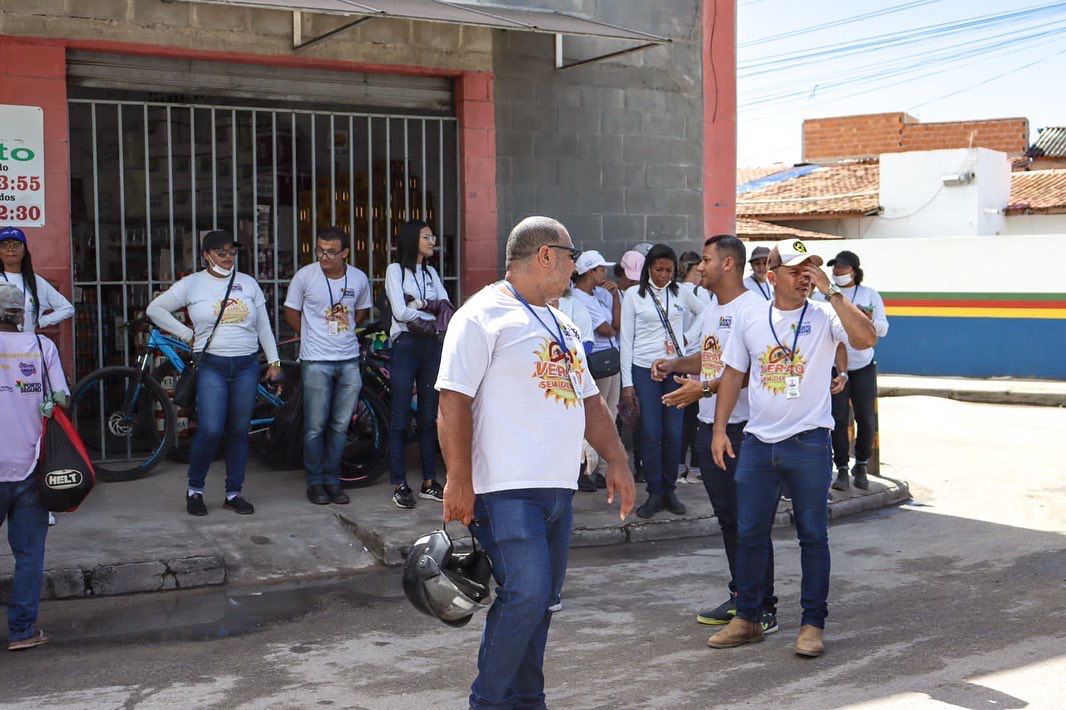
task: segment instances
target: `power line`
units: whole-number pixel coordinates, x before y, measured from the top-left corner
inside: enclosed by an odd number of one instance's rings
[[[1066,49],[1062,49],[1032,61],[976,83],[913,106],[907,108],[906,111],[910,111],[960,94],[990,83],[1015,73],[1032,67],[1047,60],[1059,55],[1066,54]]]
[[[760,45],[836,27],[842,26],[869,19],[907,10],[941,1],[942,0],[915,0],[907,3],[865,13],[782,33],[744,42],[738,44],[738,48],[745,48]]]

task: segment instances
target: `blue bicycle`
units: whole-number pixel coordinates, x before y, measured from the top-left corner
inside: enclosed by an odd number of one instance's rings
[[[196,408],[180,409],[172,402],[172,394],[177,378],[191,360],[191,353],[186,343],[150,327],[134,367],[115,366],[96,369],[75,385],[71,399],[75,425],[89,452],[99,477],[106,481],[129,481],[146,476],[168,455],[175,460],[186,461],[196,427]],[[344,483],[349,486],[368,485],[380,475],[387,438],[388,417],[384,407],[371,392],[361,396],[349,428],[344,460]],[[250,443],[254,451],[266,455],[276,450],[279,433],[273,427],[275,415],[284,404],[286,397],[298,395],[299,365],[293,362],[282,362],[284,376],[277,381],[259,383],[250,427]],[[143,317],[124,325],[130,329],[142,329],[148,322]]]

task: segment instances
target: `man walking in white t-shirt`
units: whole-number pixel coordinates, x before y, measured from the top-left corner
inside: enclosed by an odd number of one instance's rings
[[[445,339],[437,387],[440,392],[438,428],[448,474],[444,495],[444,519],[473,526],[473,532],[491,561],[498,589],[488,616],[478,658],[478,675],[471,688],[470,708],[544,707],[543,659],[551,616],[549,605],[560,592],[567,565],[572,518],[572,499],[585,438],[608,463],[607,484],[608,502],[619,496],[622,520],[631,512],[635,495],[633,477],[613,422],[590,374],[578,330],[565,315],[545,304],[565,292],[578,254],[564,226],[546,217],[529,217],[518,224],[507,238],[505,279],[480,291],[455,313]]]
[[[315,252],[317,262],[303,267],[293,276],[286,294],[284,315],[286,321],[301,338],[300,353],[305,425],[304,454],[308,501],[318,505],[349,503],[349,498],[340,486],[339,473],[349,425],[361,390],[358,337],[355,328],[368,316],[372,301],[370,285],[366,274],[347,263],[349,249],[344,245],[348,238],[338,227],[329,227],[318,234]]]
[[[823,259],[810,254],[802,241],[790,238],[777,243],[768,257],[769,282],[775,287],[774,302],[745,309],[735,316],[733,333],[722,355],[726,368],[720,381],[714,418],[712,450],[716,465],[725,469],[726,458],[736,456],[726,428],[748,372],[749,416],[736,473],[738,508],[738,544],[736,570],[737,612],[730,624],[707,641],[712,648],[728,648],[763,640],[762,614],[767,548],[782,483],[790,488],[795,523],[801,547],[801,628],[794,648],[798,655],[813,657],[822,655],[830,570],[827,500],[832,459],[830,432],[834,425],[830,402],[830,377],[838,342],[846,341],[856,348],[872,347],[878,338],[871,322],[856,306],[848,301],[820,268]],[[828,304],[812,302],[807,298],[813,287],[825,294]]]

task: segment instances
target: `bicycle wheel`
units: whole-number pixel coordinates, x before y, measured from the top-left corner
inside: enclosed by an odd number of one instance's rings
[[[72,394],[70,407],[78,433],[82,437],[99,478],[105,481],[126,481],[144,477],[158,465],[174,441],[176,420],[174,408],[161,385],[153,378],[131,367],[107,367],[92,372],[76,385]]]
[[[364,389],[361,394],[348,431],[348,438],[341,465],[340,484],[346,488],[364,487],[374,484],[387,468],[387,447],[388,419],[387,410],[381,400],[372,392]]]

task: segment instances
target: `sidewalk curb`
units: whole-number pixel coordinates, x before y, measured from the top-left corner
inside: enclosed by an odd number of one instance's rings
[[[913,396],[930,396],[977,403],[1062,407],[1066,406],[1066,395],[1052,392],[1015,391],[1008,390],[994,391],[954,388],[926,387],[903,385],[878,385],[878,397]]]
[[[227,577],[226,561],[217,554],[158,560],[148,560],[96,565],[90,568],[72,567],[45,570],[41,596],[42,600],[71,599],[98,596],[111,596],[202,587],[225,584]],[[0,601],[6,602],[10,594],[12,575],[5,575],[0,578]]]

